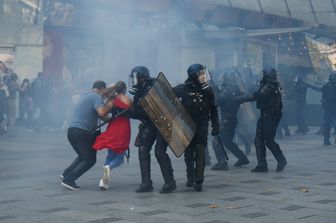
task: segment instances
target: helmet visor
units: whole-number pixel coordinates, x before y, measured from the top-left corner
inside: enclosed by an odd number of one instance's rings
[[[201,70],[200,70],[197,75],[197,79],[200,84],[207,84],[211,79],[210,75],[207,69],[206,68]]]
[[[137,84],[138,82],[136,76],[137,78],[137,73],[135,72],[133,73],[131,73],[130,77],[129,75],[128,87],[131,88]]]

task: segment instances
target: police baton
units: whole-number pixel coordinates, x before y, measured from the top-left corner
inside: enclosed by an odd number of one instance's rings
[[[95,127],[94,131],[101,128],[101,127],[105,125],[111,121],[115,119],[128,111],[128,109],[124,109],[126,110],[123,110],[114,116],[111,117],[104,122],[100,124],[96,127]]]

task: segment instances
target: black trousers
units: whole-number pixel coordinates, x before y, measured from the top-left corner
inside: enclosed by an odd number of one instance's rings
[[[329,141],[330,137],[331,125],[332,127],[333,121],[336,121],[336,105],[332,106],[325,106],[324,109],[324,142]]]
[[[255,142],[256,152],[257,157],[258,165],[259,166],[267,167],[266,154],[266,147],[271,151],[277,161],[280,162],[286,160],[281,150],[279,145],[274,140],[279,122],[281,118],[281,115],[276,115],[264,113],[261,113],[261,115],[257,122],[257,126]]]
[[[78,128],[74,128],[72,127],[68,129],[68,139],[72,147],[77,154],[77,158],[72,162],[70,166],[65,169],[63,173],[64,179],[67,181],[73,181],[77,179],[88,170],[96,163],[96,150],[92,149],[92,145],[94,144],[96,138],[91,132]]]
[[[308,129],[308,127],[304,118],[304,112],[303,112],[306,106],[306,104],[304,103],[296,103],[295,115],[297,126],[297,131],[300,132],[306,132]]]
[[[223,120],[222,121],[222,129],[220,133],[224,145],[226,149],[228,149],[238,160],[242,160],[247,159],[246,155],[242,152],[238,146],[233,140],[233,139],[235,136],[235,131],[237,124],[237,118],[231,118],[233,119]]]
[[[152,185],[150,170],[151,172],[151,159],[150,152],[156,139],[155,150],[155,155],[160,167],[165,183],[170,183],[174,180],[173,171],[171,163],[171,159],[167,153],[167,147],[168,145],[152,122],[148,122],[146,123],[141,123],[139,127],[138,141],[139,145],[138,144],[139,149],[138,151],[140,167],[141,174],[142,184],[148,185]]]
[[[208,123],[209,122],[205,121],[204,122],[198,125],[196,132],[190,144],[186,150],[184,154],[184,157],[186,165],[187,178],[189,182],[194,182],[198,184],[199,184],[203,183],[204,179],[205,157],[205,148],[207,144],[208,128]]]

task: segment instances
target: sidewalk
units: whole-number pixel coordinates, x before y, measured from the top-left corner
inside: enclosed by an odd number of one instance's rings
[[[283,223],[287,222],[322,223],[335,223],[336,213],[336,145],[322,147],[322,136],[311,135],[301,136],[294,136],[278,141],[288,161],[288,167],[281,173],[275,173],[276,163],[268,150],[269,173],[251,173],[250,169],[256,165],[255,152],[249,155],[251,164],[242,168],[232,167],[236,159],[230,155],[230,171],[211,171],[210,166],[206,167],[204,187],[204,191],[198,193],[184,186],[186,180],[184,160],[175,158],[171,154],[178,189],[170,194],[158,194],[159,190],[164,183],[153,150],[152,154],[152,176],[154,184],[154,192],[137,195],[134,191],[140,182],[140,174],[136,147],[131,149],[131,160],[116,170],[112,170],[112,182],[110,190],[102,191],[98,188],[98,181],[101,175],[101,169],[105,156],[105,151],[98,154],[97,164],[76,182],[81,186],[81,191],[70,191],[61,186],[58,176],[69,163],[74,159],[75,155],[68,143],[64,132],[42,133],[22,133],[19,138],[10,139],[0,138],[0,222],[33,223],[33,222],[64,223],[88,222],[93,223],[159,222],[248,223]],[[211,150],[212,164],[216,161]]]

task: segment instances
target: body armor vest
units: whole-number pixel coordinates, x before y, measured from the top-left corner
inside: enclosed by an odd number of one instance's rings
[[[260,109],[262,113],[275,114],[282,114],[282,106],[281,93],[280,86],[276,83],[267,83],[262,86],[261,86],[257,92],[257,108],[259,108]]]
[[[218,88],[219,92],[218,93],[217,103],[220,108],[223,119],[228,119],[236,117],[236,115],[240,107],[240,102],[235,99],[240,96],[244,94],[242,93],[237,85],[225,85],[225,84]]]
[[[181,99],[182,104],[184,105],[186,109],[192,117],[195,123],[198,123],[203,120],[208,121],[209,120],[211,108],[214,106],[214,96],[211,89],[203,90],[200,85],[193,83],[187,82],[183,85],[181,85],[175,88],[178,97],[182,98]]]

